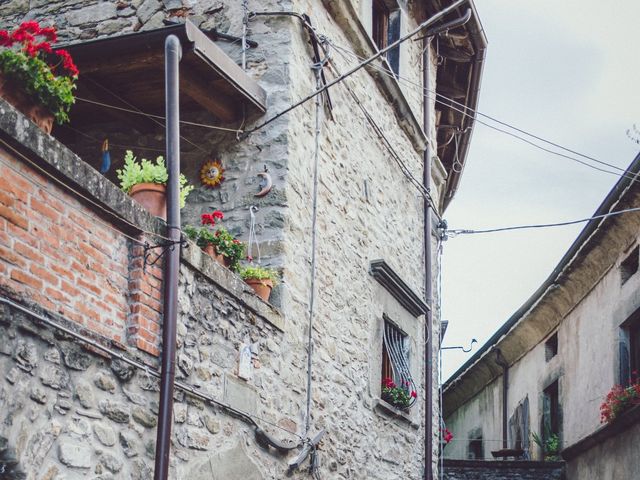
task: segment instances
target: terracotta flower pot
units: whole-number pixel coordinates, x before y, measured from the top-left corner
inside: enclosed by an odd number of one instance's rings
[[[203,250],[217,262],[227,268],[229,268],[230,264],[229,259],[221,254],[218,254],[216,248],[213,244],[209,243]]]
[[[4,98],[10,104],[33,122],[46,133],[50,134],[52,130],[55,116],[50,111],[27,95],[20,85],[7,79],[1,72],[0,74],[0,97]]]
[[[266,302],[268,302],[270,294],[273,288],[273,281],[270,279],[261,279],[249,278],[244,281],[250,286],[251,286],[257,295]]]
[[[142,183],[133,186],[129,193],[131,197],[153,215],[161,218],[166,221],[167,212],[166,211],[166,188],[164,184],[146,183]]]

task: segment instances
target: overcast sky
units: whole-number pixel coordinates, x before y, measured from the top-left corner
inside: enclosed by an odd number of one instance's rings
[[[607,2],[591,0],[476,0],[476,5],[489,41],[479,107],[480,111],[567,147],[621,167],[628,166],[640,149],[625,133],[634,123],[640,125],[640,0],[611,0]],[[450,228],[480,228],[571,220],[590,216],[616,182],[616,177],[541,151],[477,124],[460,189],[445,216]],[[475,351],[527,300],[549,275],[584,225],[568,227],[457,237],[445,242],[443,257],[443,318],[450,322],[443,345],[468,345],[472,337],[478,340]],[[443,352],[443,381],[456,371],[472,354],[449,350]]]

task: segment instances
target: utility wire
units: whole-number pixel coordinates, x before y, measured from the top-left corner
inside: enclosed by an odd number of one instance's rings
[[[397,40],[390,44],[337,78],[298,101],[254,127],[244,132],[240,138],[242,139],[271,123],[277,119],[309,101],[356,72],[374,61],[412,37],[419,33],[425,28],[438,20],[467,1],[468,0],[459,0],[431,17],[416,28]]]
[[[4,296],[0,296],[0,302],[10,306],[47,325],[70,336],[123,362],[147,374],[156,378],[160,378],[160,373],[157,369],[152,368],[137,360],[132,359],[125,355],[103,345],[103,344],[49,319],[48,316],[41,315]],[[235,408],[218,400],[211,396],[197,390],[197,386],[193,386],[176,380],[176,387],[188,394],[206,401],[223,409],[232,414],[246,419],[250,419],[252,424],[257,427],[256,420],[262,422],[298,438],[302,441],[303,437],[259,416]],[[74,323],[66,319],[65,322]]]
[[[395,78],[415,87],[423,92],[430,93],[444,100],[423,95],[426,97],[436,101],[438,103],[452,108],[456,111],[476,121],[481,124],[524,141],[537,148],[542,148],[546,151],[553,154],[562,155],[556,152],[545,149],[534,143],[528,141],[520,137],[479,120],[478,116],[486,118],[494,122],[530,137],[565,151],[619,171],[626,172],[624,168],[608,163],[549,140],[491,116],[481,112],[453,99],[421,85],[403,76],[391,73],[388,69],[383,66],[370,65],[377,71],[390,77]],[[350,55],[359,60],[364,58],[345,47],[339,45],[330,41],[330,45],[336,49]],[[575,161],[579,161],[572,157],[566,156],[564,157]],[[447,102],[457,105],[460,109],[454,107]]]
[[[445,233],[452,236],[463,235],[482,234],[518,230],[547,228],[572,225],[620,215],[626,213],[640,212],[640,207],[621,210],[614,211],[604,214],[582,219],[563,222],[540,224],[536,224],[512,226],[480,230],[462,229],[456,229],[446,230]]]
[[[137,110],[120,107],[80,97],[76,97],[76,100],[108,108],[125,112],[144,116],[153,119],[165,120],[164,116],[152,114]],[[238,134],[243,133],[242,130],[194,122],[184,120],[180,120],[181,124],[199,127],[216,130],[230,132]]]

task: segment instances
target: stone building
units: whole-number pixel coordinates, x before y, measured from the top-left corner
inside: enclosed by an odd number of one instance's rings
[[[282,280],[267,304],[256,297],[238,276],[214,262],[194,245],[181,249],[178,332],[170,478],[271,479],[308,477],[381,479],[430,478],[437,468],[439,410],[432,400],[437,394],[433,338],[438,336],[440,319],[430,295],[438,220],[458,188],[474,124],[467,110],[476,107],[487,40],[472,2],[462,5],[379,60],[262,128],[261,124],[377,52],[453,2],[388,0],[194,1],[181,0],[53,1],[16,0],[0,5],[0,25],[6,29],[31,18],[56,27],[82,72],[70,124],[45,135],[7,103],[0,101],[0,465],[9,479],[144,478],[152,476],[158,408],[158,376],[163,300],[162,238],[167,227],[116,188],[115,170],[122,166],[125,149],[150,159],[164,152],[162,41],[171,32],[182,39],[181,120],[182,170],[196,187],[182,212],[183,225],[197,225],[201,214],[218,208],[225,213],[225,225],[243,241],[253,240],[251,255],[262,264],[277,268]],[[382,366],[391,362],[417,391],[417,403],[404,412],[381,400]],[[217,188],[205,188],[198,179],[203,163],[220,161],[225,179]],[[288,465],[323,430],[321,442],[298,469]],[[99,173],[102,140],[109,139],[112,167],[104,176]],[[389,360],[387,331],[397,334],[402,359]],[[260,198],[260,173],[269,173],[274,188]]]
[[[640,312],[638,242],[640,235],[640,216],[637,211],[590,220],[548,279],[478,352],[443,385],[443,409],[447,427],[461,440],[445,447],[445,457],[452,459],[487,459],[503,447],[519,450],[524,458],[541,460],[557,454],[564,460],[567,480],[611,479],[630,480],[640,477],[640,466],[636,449],[640,436],[637,406],[623,411],[612,421],[601,422],[601,406],[613,386],[634,384],[633,371],[639,367],[638,316]],[[640,156],[638,156],[601,204],[593,217],[640,206],[640,188],[635,180],[640,170]],[[534,440],[534,433],[541,438],[545,451]],[[553,449],[556,437],[559,447]]]

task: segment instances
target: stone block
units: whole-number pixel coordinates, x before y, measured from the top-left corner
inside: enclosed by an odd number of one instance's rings
[[[92,452],[91,447],[85,444],[67,440],[60,440],[58,447],[58,457],[61,463],[69,467],[73,468],[88,469],[92,467],[92,463],[91,456]]]
[[[72,10],[66,14],[66,18],[69,24],[73,26],[79,26],[87,24],[100,22],[117,16],[116,4],[109,2],[101,2],[94,5]]]
[[[255,415],[257,412],[257,395],[255,390],[249,385],[242,381],[228,375],[225,375],[225,390],[224,399],[227,404],[240,411]]]

